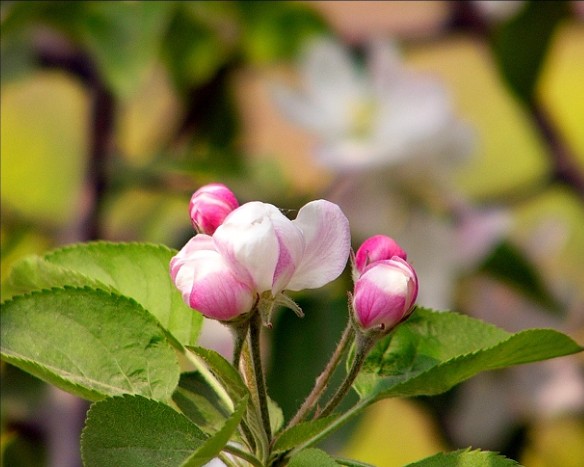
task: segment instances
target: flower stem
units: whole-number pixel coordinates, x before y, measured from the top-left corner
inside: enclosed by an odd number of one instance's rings
[[[330,414],[338,405],[347,394],[363,365],[367,355],[377,340],[375,336],[358,333],[356,340],[355,356],[351,368],[344,381],[326,405],[321,411],[316,413],[314,418],[321,418]]]
[[[236,447],[232,445],[228,444],[224,446],[223,451],[229,453],[242,459],[246,461],[250,464],[257,467],[264,467],[261,461],[251,454]]]
[[[354,330],[351,321],[349,320],[340,340],[324,370],[318,377],[312,390],[303,403],[293,418],[291,419],[286,428],[287,429],[302,421],[316,404],[321,397],[328,386],[328,384],[341,358],[354,335]]]
[[[250,348],[254,371],[257,394],[259,407],[264,429],[266,435],[269,441],[272,438],[271,429],[267,398],[267,394],[262,365],[260,347],[260,336],[262,323],[260,314],[255,311],[252,315],[250,325]]]
[[[248,332],[250,324],[250,318],[247,313],[241,320],[237,321],[229,322],[225,323],[231,330],[234,336],[234,343],[233,358],[232,362],[234,367],[239,370],[240,363],[243,346],[247,337]]]
[[[249,428],[253,438],[256,452],[258,459],[265,459],[269,451],[269,441],[266,434],[263,429],[262,417],[259,408],[258,391],[257,391],[252,360],[249,343],[247,341],[243,344],[241,367],[242,375],[247,386],[250,390],[252,397],[248,409],[248,415],[249,419],[244,420],[247,428]]]
[[[219,460],[224,463],[226,467],[238,467],[237,465],[230,457],[223,453],[219,453],[217,457],[219,458]]]

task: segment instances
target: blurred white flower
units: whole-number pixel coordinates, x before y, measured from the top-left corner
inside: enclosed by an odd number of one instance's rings
[[[526,3],[524,0],[473,0],[473,4],[480,14],[484,16],[487,21],[496,22],[502,22],[510,19],[518,13]]]
[[[486,211],[475,209],[453,187],[451,177],[455,168],[467,160],[474,147],[474,134],[470,127],[456,115],[452,99],[443,83],[431,76],[408,69],[401,60],[395,44],[389,41],[376,40],[368,44],[365,67],[361,67],[340,44],[330,39],[320,39],[310,45],[300,63],[301,88],[279,86],[275,89],[275,98],[286,116],[320,137],[313,157],[320,163],[338,175],[336,182],[327,194],[327,198],[340,205],[350,221],[352,230],[357,240],[380,234],[390,235],[407,249],[409,257],[418,274],[420,285],[418,300],[420,305],[441,309],[452,307],[455,281],[461,271],[480,260],[508,230],[508,215],[499,211]]]
[[[469,127],[456,117],[449,94],[440,81],[404,68],[394,43],[379,40],[369,43],[366,69],[360,69],[341,45],[328,38],[314,41],[301,59],[300,68],[302,87],[298,89],[276,85],[274,96],[279,106],[288,117],[320,137],[321,141],[315,152],[316,160],[329,169],[340,172],[371,169],[382,166],[415,165],[416,170],[440,170],[444,164],[468,155],[472,147],[472,134]]]

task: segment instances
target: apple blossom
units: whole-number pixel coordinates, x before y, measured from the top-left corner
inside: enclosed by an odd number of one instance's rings
[[[198,232],[212,235],[228,214],[239,206],[239,204],[234,194],[225,185],[218,183],[211,183],[200,188],[192,195],[189,206],[190,215],[193,226]]]
[[[258,293],[270,291],[273,297],[285,289],[296,290],[321,287],[339,276],[345,267],[350,248],[350,234],[348,220],[337,205],[325,200],[311,201],[300,209],[295,220],[290,220],[277,208],[270,204],[259,202],[246,203],[232,212],[214,234],[213,239],[218,251],[252,284]]]
[[[249,202],[232,211],[224,220],[212,236],[200,234],[192,238],[171,261],[170,267],[171,277],[188,305],[210,318],[226,321],[250,311],[260,298],[268,301],[267,315],[275,303],[285,304],[300,313],[296,305],[281,293],[284,289],[295,290],[320,287],[340,276],[345,266],[350,252],[350,234],[348,220],[337,205],[325,200],[318,200],[309,203],[300,209],[295,220],[289,220],[275,205],[259,202]]]
[[[320,140],[315,152],[315,159],[324,166],[336,171],[364,170],[405,164],[428,170],[441,169],[445,162],[455,161],[470,154],[472,135],[468,126],[456,117],[452,100],[442,83],[426,75],[406,69],[402,64],[396,47],[390,42],[375,41],[369,44],[367,68],[361,71],[353,62],[348,52],[331,39],[315,40],[307,50],[300,64],[300,72],[303,86],[298,90],[280,85],[276,86],[274,96],[278,105],[290,119],[317,135]]]
[[[391,259],[378,261],[370,265],[355,283],[352,305],[355,319],[359,327],[365,331],[379,327],[384,333],[389,331],[406,318],[412,312],[418,291],[418,281],[415,271],[412,266],[399,256],[395,256]]]

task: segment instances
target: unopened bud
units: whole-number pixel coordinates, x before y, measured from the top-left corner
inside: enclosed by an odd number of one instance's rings
[[[412,266],[399,256],[393,256],[392,259],[378,261],[371,265],[359,278],[355,284],[352,306],[356,323],[363,330],[378,328],[387,333],[411,314],[418,292],[418,281],[415,271]]]
[[[218,183],[212,183],[199,188],[192,196],[190,202],[189,208],[191,220],[194,227],[197,232],[212,235],[215,231],[223,222],[227,215],[239,206],[238,201],[232,191],[228,189],[225,185]]]
[[[367,239],[356,252],[353,275],[355,281],[361,276],[370,265],[378,261],[391,259],[395,256],[407,261],[407,253],[400,247],[396,241],[389,237],[384,235],[376,235]]]

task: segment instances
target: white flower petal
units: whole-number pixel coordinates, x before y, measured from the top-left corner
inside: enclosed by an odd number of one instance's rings
[[[386,40],[376,39],[367,44],[367,63],[371,76],[371,83],[377,93],[383,94],[390,89],[395,81],[403,71],[401,55],[399,50],[395,42]]]
[[[305,92],[279,91],[276,98],[284,111],[296,122],[314,132],[320,139],[316,152],[318,162],[332,170],[341,171],[369,170],[383,166],[400,167],[411,163],[418,167],[430,167],[427,172],[452,160],[461,160],[456,156],[469,154],[472,149],[472,140],[456,117],[451,98],[443,83],[431,76],[410,70],[403,65],[395,43],[388,41],[373,41],[369,44],[367,70],[356,67],[351,56],[340,44],[329,39],[315,40],[307,50],[300,65]]]
[[[279,259],[273,274],[272,293],[273,296],[285,289],[300,262],[301,262],[305,248],[305,241],[302,231],[291,221],[284,216],[280,218],[271,218],[277,236],[279,247]]]
[[[317,200],[307,204],[300,210],[296,219],[292,222],[302,231],[305,242],[305,248],[303,257],[287,287],[290,290],[300,290],[306,288],[318,288],[335,279],[341,274],[346,265],[350,249],[350,232],[348,220],[339,207],[335,204],[325,200]]]
[[[302,92],[293,90],[283,86],[276,84],[272,86],[271,91],[276,104],[280,109],[290,120],[303,127],[311,131],[321,134],[328,134],[340,131],[339,127],[344,127],[344,125],[332,124],[326,119],[322,119],[322,109],[317,106],[314,100],[310,99]]]
[[[338,43],[329,39],[321,39],[312,42],[301,59],[301,73],[309,96],[321,102],[325,108],[335,108],[338,104],[340,95],[351,99],[360,93],[361,83],[348,52]]]
[[[253,282],[258,292],[271,290],[274,272],[279,258],[279,245],[275,230],[269,216],[283,216],[276,207],[265,203],[257,202],[250,202],[241,206],[230,214],[216,231],[213,237],[216,247],[240,274],[246,274]]]
[[[215,251],[215,247],[212,238],[205,234],[200,234],[191,238],[171,260],[170,265],[170,269],[171,277],[174,279],[179,268],[186,262],[192,259],[193,255],[197,254],[197,252],[209,250]]]

